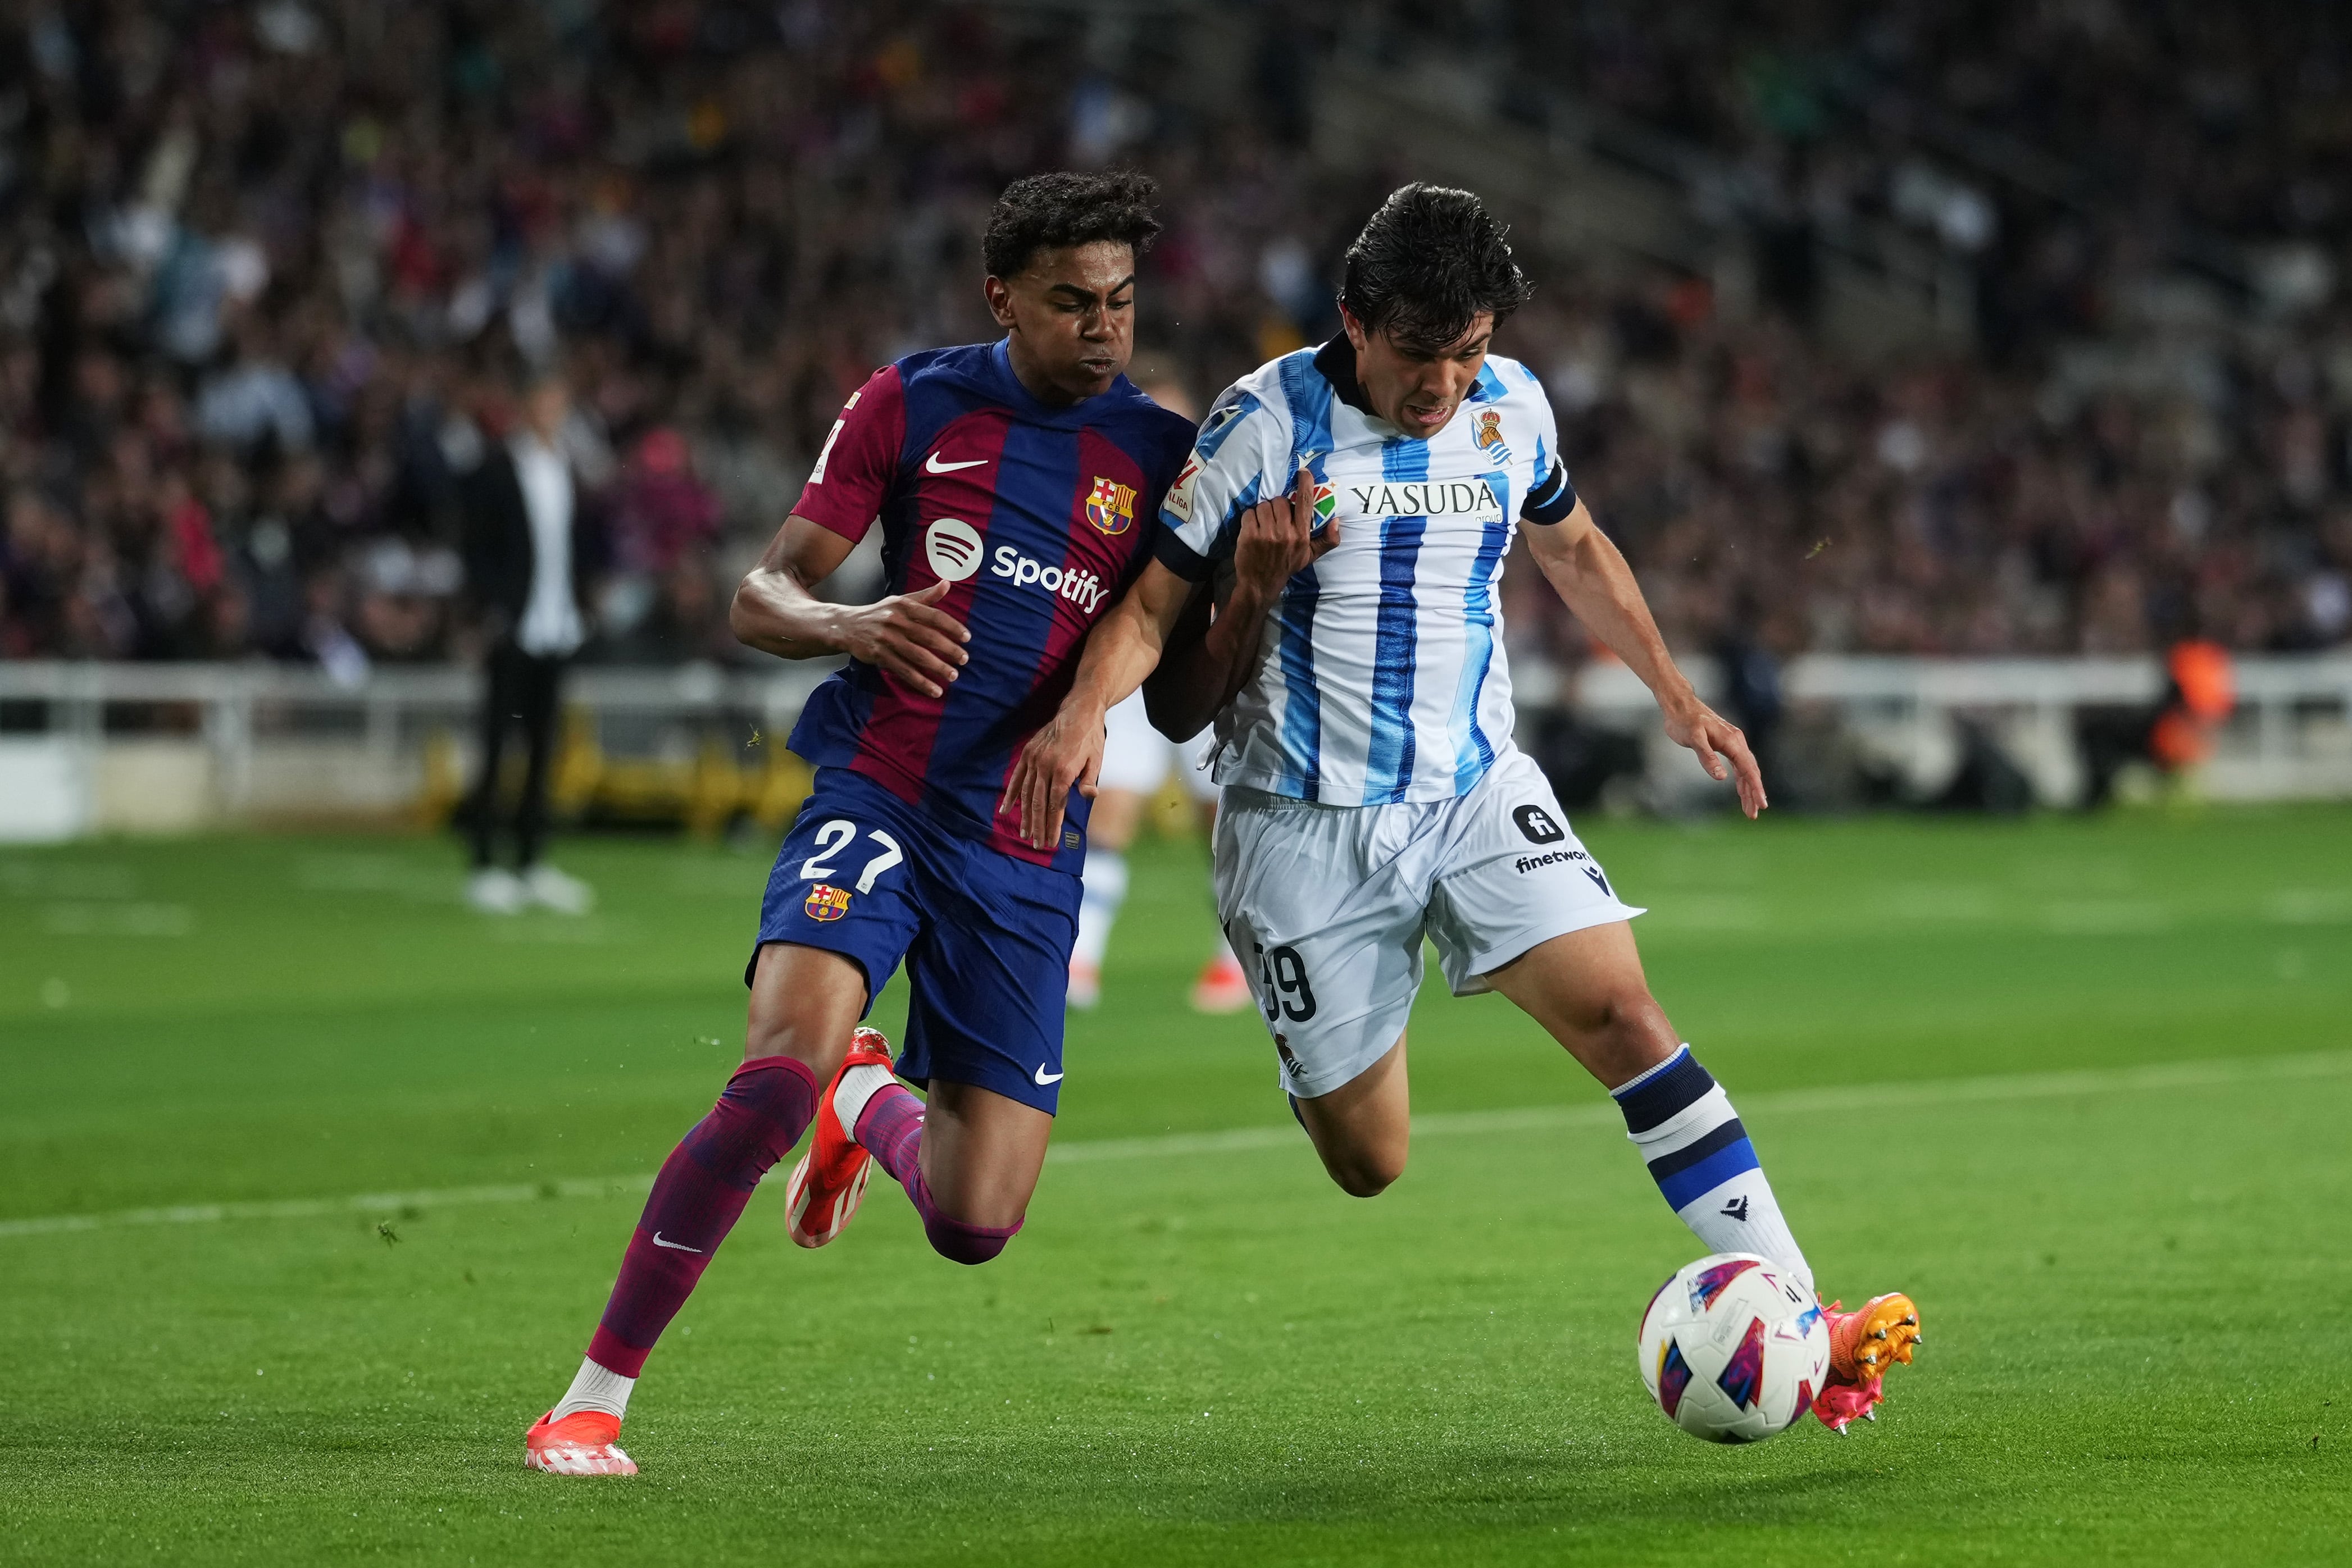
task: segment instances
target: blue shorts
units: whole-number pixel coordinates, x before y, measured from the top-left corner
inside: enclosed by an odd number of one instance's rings
[[[1063,1073],[1064,1008],[1081,892],[1079,877],[1008,856],[982,842],[951,832],[862,775],[826,768],[782,845],[763,897],[758,944],[791,943],[840,954],[865,970],[870,1004],[903,959],[910,980],[909,1017],[896,1071],[920,1085],[935,1077],[976,1085],[1053,1114]]]

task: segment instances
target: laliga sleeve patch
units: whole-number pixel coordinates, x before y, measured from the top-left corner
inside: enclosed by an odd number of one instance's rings
[[[1194,483],[1203,465],[1203,460],[1196,454],[1190,458],[1163,498],[1162,513],[1190,522],[1192,508]]]

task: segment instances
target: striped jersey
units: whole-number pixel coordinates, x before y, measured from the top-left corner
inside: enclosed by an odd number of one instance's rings
[[[1291,488],[1302,465],[1314,473],[1318,513],[1340,520],[1340,544],[1290,580],[1268,621],[1256,672],[1218,719],[1217,781],[1325,804],[1353,806],[1451,799],[1470,790],[1510,742],[1513,716],[1496,588],[1518,520],[1554,525],[1571,512],[1577,498],[1559,456],[1555,418],[1536,376],[1518,362],[1491,354],[1452,421],[1432,439],[1411,438],[1367,411],[1347,338],[1273,361],[1234,385],[1216,402],[1162,507],[1155,557],[1189,580],[1228,570],[1243,512]]]
[[[1087,801],[1073,789],[1062,846],[1042,853],[1019,839],[1017,813],[998,815],[999,794],[1022,746],[1055,712],[1073,684],[1085,639],[1148,559],[1151,520],[1194,435],[1192,423],[1156,404],[1122,376],[1104,393],[1065,407],[1042,404],[1017,381],[1003,342],[913,353],[876,372],[850,400],[824,445],[793,514],[856,541],[878,521],[889,593],[917,592],[944,580],[952,584],[938,606],[969,628],[968,663],[940,698],[926,695],[879,667],[854,660],[813,694],[791,736],[790,747],[818,768],[843,767],[874,780],[949,828],[1014,857],[1076,872],[1083,865]]]

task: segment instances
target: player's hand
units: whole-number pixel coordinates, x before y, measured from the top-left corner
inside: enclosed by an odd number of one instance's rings
[[[959,620],[936,607],[953,584],[943,579],[917,592],[891,597],[848,612],[843,647],[850,653],[893,674],[927,696],[940,697],[966,662],[970,632]]]
[[[1243,516],[1234,552],[1236,587],[1246,586],[1270,600],[1297,572],[1319,559],[1340,542],[1340,527],[1336,513],[1319,538],[1315,533],[1317,521],[1314,507],[1316,482],[1309,467],[1301,466],[1292,492],[1253,506]]]
[[[1104,715],[1066,705],[1048,724],[1031,736],[1011,772],[998,807],[999,816],[1017,810],[1020,819],[1019,838],[1039,851],[1051,852],[1058,847],[1068,792],[1075,784],[1083,798],[1094,800],[1105,747],[1106,728]]]
[[[1719,781],[1731,777],[1744,814],[1751,820],[1769,805],[1759,770],[1741,730],[1692,695],[1684,701],[1664,705],[1664,728],[1671,740],[1694,751],[1710,777]]]

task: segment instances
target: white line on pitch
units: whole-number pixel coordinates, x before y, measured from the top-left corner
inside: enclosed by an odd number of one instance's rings
[[[2252,1058],[2204,1060],[2116,1069],[2086,1070],[1768,1092],[1736,1100],[1743,1117],[1858,1111],[2227,1086],[2250,1082],[2332,1078],[2352,1074],[2352,1051]],[[0,1220],[0,1239],[88,1231],[113,1228],[331,1217],[396,1215],[404,1209],[634,1196],[650,1189],[651,1175],[350,1195],[344,1197],[214,1203]],[[1065,1143],[1049,1149],[1047,1164],[1059,1165],[1260,1151],[1298,1145],[1304,1137],[1294,1125]],[[1415,1137],[1507,1133],[1616,1124],[1615,1104],[1604,1103],[1425,1114],[1412,1122]]]

